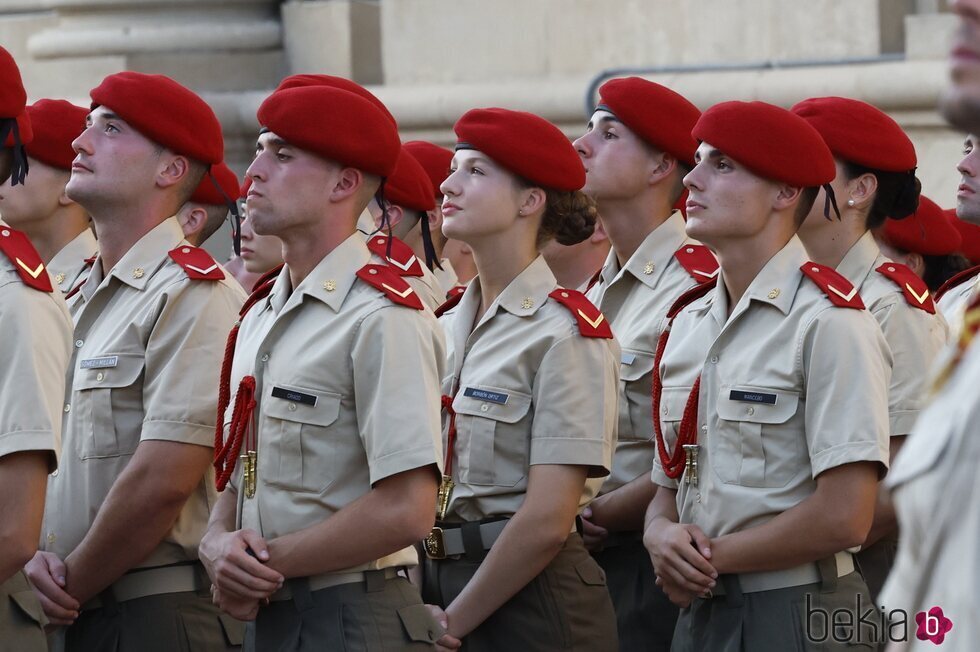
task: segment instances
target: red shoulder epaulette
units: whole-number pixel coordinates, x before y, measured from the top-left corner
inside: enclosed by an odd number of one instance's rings
[[[980,265],[966,269],[960,272],[951,277],[939,287],[934,296],[935,301],[939,301],[947,292],[969,281],[977,276],[980,272]]]
[[[719,268],[717,260],[708,248],[702,245],[686,245],[675,251],[674,256],[690,275],[699,283],[705,283],[717,277]]]
[[[585,337],[612,339],[613,335],[607,320],[598,308],[587,299],[585,295],[578,291],[569,289],[559,288],[549,294],[550,298],[554,299],[569,310],[576,319],[581,334]]]
[[[183,245],[171,250],[167,253],[187,274],[189,278],[196,280],[221,280],[225,278],[223,271],[217,263],[206,250],[189,245]]]
[[[800,267],[801,271],[821,289],[835,306],[859,309],[864,309],[865,306],[856,288],[842,275],[832,268],[816,263],[808,262]]]
[[[899,263],[887,262],[878,267],[876,271],[892,281],[901,288],[906,301],[912,306],[932,314],[936,312],[934,301],[925,282],[908,267]]]
[[[379,290],[393,302],[401,305],[419,310],[425,309],[422,302],[409,284],[395,271],[389,266],[384,265],[368,264],[357,271],[356,275],[364,281]]]
[[[462,297],[465,292],[466,286],[456,286],[447,292],[447,300],[436,309],[435,312],[436,317],[440,317],[447,312],[455,307],[461,301]]]
[[[45,266],[40,256],[26,235],[21,232],[4,225],[0,229],[0,249],[10,260],[14,265],[22,281],[31,288],[46,292],[54,292],[50,277],[45,270]]]
[[[423,276],[422,266],[414,252],[407,244],[397,238],[378,234],[368,239],[368,248],[376,255],[388,262],[400,276],[410,276],[419,277]],[[390,241],[390,257],[388,253],[389,239]]]

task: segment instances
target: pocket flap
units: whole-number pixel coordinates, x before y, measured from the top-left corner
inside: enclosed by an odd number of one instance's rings
[[[623,349],[621,357],[620,377],[623,381],[632,382],[637,380],[651,373],[654,362],[654,354],[635,350]]]
[[[575,570],[584,584],[591,586],[606,586],[606,580],[605,574],[601,567],[592,558],[588,558],[581,561],[575,566]]]
[[[665,422],[680,421],[691,391],[691,387],[671,387],[662,389],[659,419]]]
[[[444,630],[431,614],[425,604],[417,604],[399,608],[397,612],[407,635],[409,639],[415,642],[435,643],[444,634]]]
[[[264,390],[262,412],[274,418],[319,426],[327,426],[334,422],[339,416],[341,400],[341,395],[314,389],[295,386],[288,386],[271,383]]]
[[[40,603],[36,595],[33,590],[15,592],[10,594],[10,598],[14,604],[18,606],[20,610],[32,620],[38,623],[41,628],[48,624],[48,620],[44,613]]]
[[[790,391],[754,386],[730,386],[722,388],[718,401],[718,414],[721,419],[731,421],[740,421],[765,424],[781,424],[789,420],[797,411],[800,393]]]
[[[453,403],[453,408],[457,413],[487,418],[506,423],[515,423],[526,415],[531,404],[531,395],[507,389],[488,386],[464,386],[457,394]]]
[[[218,617],[227,642],[232,646],[240,646],[244,644],[245,634],[245,623],[236,619],[225,613],[219,613]]]
[[[141,374],[144,367],[144,356],[137,354],[107,354],[107,355],[79,360],[74,382],[75,389],[84,390],[102,388],[115,388],[128,387],[134,384]]]

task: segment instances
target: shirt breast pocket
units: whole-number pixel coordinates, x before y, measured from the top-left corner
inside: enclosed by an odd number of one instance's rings
[[[104,362],[98,366],[77,369],[74,380],[73,417],[79,433],[76,443],[81,459],[106,458],[132,454],[139,443],[143,417],[142,402],[142,384],[137,382],[144,372],[144,356],[136,354],[114,354],[97,358]]]
[[[769,488],[783,487],[807,467],[804,454],[805,435],[798,420],[793,419],[799,408],[799,393],[762,387],[739,386],[722,388],[718,401],[719,432],[710,435],[709,445],[715,450],[710,451],[711,466],[722,482],[750,487]]]
[[[263,482],[292,491],[312,493],[322,493],[335,481],[337,474],[338,447],[345,444],[331,434],[331,426],[339,417],[342,397],[338,394],[308,388],[277,386],[276,389],[283,390],[287,398],[272,397],[272,386],[264,393],[262,413],[265,418],[259,432],[260,449],[258,475]]]
[[[460,462],[460,482],[474,485],[514,486],[527,476],[531,428],[526,419],[531,405],[531,395],[510,390],[487,386],[470,386],[456,396],[453,406],[456,413],[457,449]],[[473,396],[465,396],[467,390],[473,390]]]
[[[653,427],[651,409],[652,372],[654,361],[654,354],[636,351],[624,350],[622,354],[622,363],[620,368],[621,388],[621,395],[619,403],[619,425],[618,436],[620,440],[647,441],[653,437]]]

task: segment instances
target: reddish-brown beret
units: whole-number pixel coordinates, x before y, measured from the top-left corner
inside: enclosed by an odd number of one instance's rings
[[[428,176],[419,162],[403,146],[400,153],[394,170],[385,182],[384,198],[393,204],[412,210],[421,211],[427,211],[435,208],[435,197],[431,191],[431,184]]]
[[[457,149],[473,149],[481,152],[514,174],[544,188],[565,191],[579,190],[584,186],[586,178],[585,170],[581,160],[568,138],[555,126],[542,118],[530,113],[499,108],[471,109],[456,122],[454,129],[458,139]]]
[[[75,154],[71,144],[85,128],[88,111],[84,108],[63,100],[42,99],[26,108],[31,120],[34,138],[26,147],[27,154],[32,158],[50,166],[64,170],[70,170]]]
[[[600,87],[597,109],[607,110],[647,143],[660,150],[669,153],[688,166],[694,166],[694,154],[698,146],[691,133],[701,114],[698,108],[675,91],[655,83],[636,77],[609,80]]]
[[[763,102],[730,101],[713,106],[702,115],[691,134],[698,140],[708,143],[745,166],[761,177],[799,187],[812,187],[830,183],[837,174],[832,154],[818,132],[802,118],[782,108]]]
[[[882,228],[881,235],[885,242],[898,249],[923,255],[946,255],[960,250],[962,242],[961,235],[949,218],[941,208],[928,198],[920,195],[918,209],[910,216],[899,220],[887,219]]]
[[[447,149],[426,141],[409,141],[402,145],[422,166],[429,178],[433,197],[442,195],[440,188],[441,184],[448,176],[453,156],[453,152]]]
[[[401,148],[396,125],[375,104],[356,94],[330,86],[314,86],[288,88],[276,91],[263,102],[258,111],[258,119],[261,125],[293,145],[332,161],[356,168],[370,174],[388,176],[394,169]]]
[[[808,121],[819,133],[837,158],[869,168],[895,172],[909,171],[916,167],[916,154],[912,142],[898,124],[884,112],[865,102],[841,97],[823,97],[807,99],[794,105],[790,110]]]
[[[225,156],[221,126],[210,106],[196,94],[168,77],[127,71],[107,76],[101,84],[91,91],[92,109],[105,106],[150,140],[178,154],[206,164],[219,164]]]
[[[240,195],[240,188],[238,176],[223,162],[212,167],[211,171],[212,179],[206,174],[189,200],[192,202],[205,205],[224,206],[229,202],[236,202]],[[215,182],[219,187],[226,197],[224,197],[215,186]]]
[[[32,140],[32,129],[30,120],[25,110],[27,97],[19,70],[15,61],[8,51],[0,45],[0,121],[15,119],[19,132],[20,144],[26,144]],[[15,143],[12,130],[2,144],[7,147],[12,147]]]

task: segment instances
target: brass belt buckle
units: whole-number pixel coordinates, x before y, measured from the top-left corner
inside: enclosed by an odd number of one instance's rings
[[[429,559],[440,560],[446,558],[446,554],[442,528],[438,527],[433,527],[428,536],[423,541],[423,547]]]

